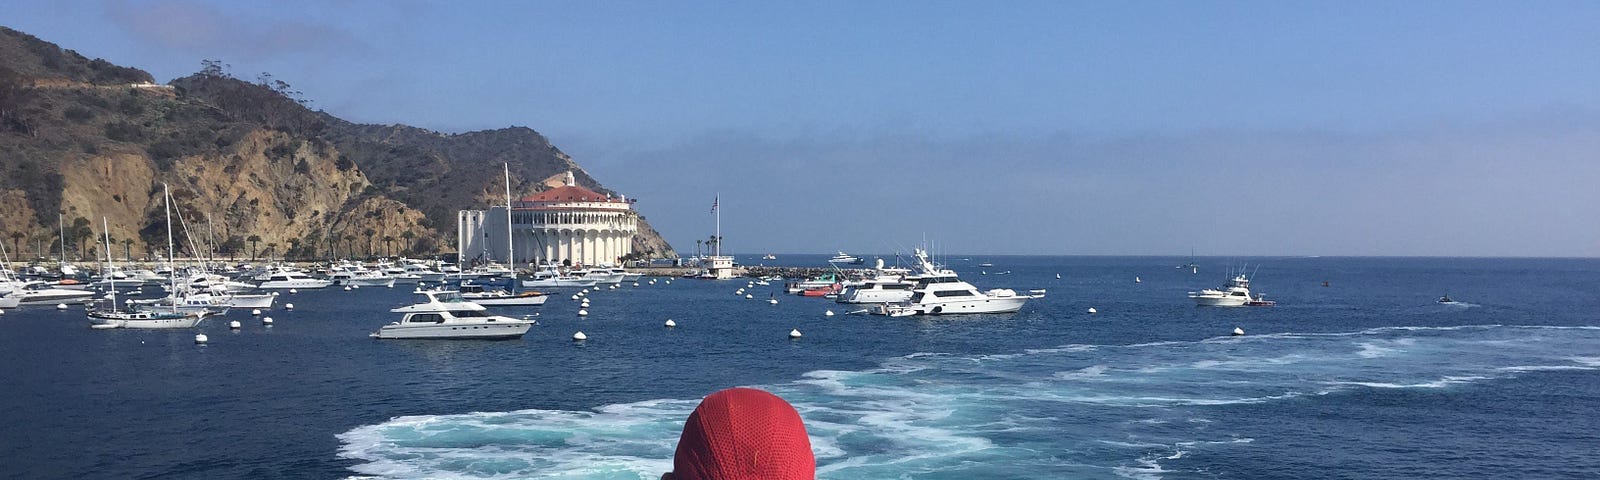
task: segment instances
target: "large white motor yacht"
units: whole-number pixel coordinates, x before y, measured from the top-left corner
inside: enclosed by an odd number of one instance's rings
[[[593,286],[598,282],[594,279],[576,275],[565,275],[553,266],[545,266],[536,271],[531,279],[521,279],[521,285],[525,288],[547,288],[570,287],[588,287]]]
[[[381,339],[505,339],[522,337],[535,322],[487,314],[483,306],[464,301],[458,292],[437,290],[418,290],[417,294],[427,297],[424,302],[409,306],[392,309],[391,312],[406,314],[401,320],[382,327],[369,336]]]
[[[836,264],[844,264],[855,265],[864,264],[864,259],[851,255],[845,253],[841,251],[829,259],[827,263]]]
[[[1196,292],[1189,292],[1189,298],[1193,299],[1201,306],[1243,306],[1254,300],[1249,289],[1250,280],[1244,274],[1237,274],[1229,282],[1218,289],[1206,289]]]
[[[903,268],[885,268],[883,258],[877,260],[873,277],[864,281],[857,285],[850,285],[839,294],[836,303],[874,304],[903,302],[910,299],[919,277],[911,275],[911,271]]]
[[[69,304],[76,303],[85,303],[91,301],[95,295],[93,291],[65,288],[40,281],[25,282],[20,291],[22,297],[19,305],[53,305],[65,303]]]
[[[362,287],[391,287],[397,282],[395,278],[377,271],[362,269],[350,269],[342,271],[337,271],[330,274],[329,279],[333,285],[338,285]]]
[[[912,296],[908,301],[881,305],[873,313],[891,316],[995,313],[1017,312],[1031,298],[1037,296],[1019,295],[1011,289],[993,289],[981,292],[975,286],[960,279],[954,271],[939,268],[932,264],[924,250],[916,249],[915,254],[923,273],[912,290]]]
[[[280,270],[270,274],[257,288],[264,289],[309,289],[324,288],[332,284],[332,281],[312,278],[300,272],[285,270]]]
[[[464,300],[484,306],[534,306],[543,305],[549,297],[539,292],[529,291],[514,293],[498,289],[490,289],[481,284],[469,283],[462,283],[459,291]]]

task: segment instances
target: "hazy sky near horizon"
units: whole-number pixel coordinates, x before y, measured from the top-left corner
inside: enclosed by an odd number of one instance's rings
[[[640,200],[637,206],[681,253],[712,232],[712,195],[720,195],[726,249],[751,253],[889,252],[927,237],[951,252],[983,254],[1118,254],[1335,255],[1600,256],[1600,2],[1264,1],[1192,2],[441,2],[353,0],[318,2],[205,2],[186,0],[0,0],[0,23],[85,54],[148,70],[163,82],[196,72],[202,59],[223,59],[241,79],[268,71],[332,114],[363,123],[403,123],[452,133],[517,125],[543,132],[607,186]]]

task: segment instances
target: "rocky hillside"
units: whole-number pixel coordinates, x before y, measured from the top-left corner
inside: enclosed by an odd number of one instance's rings
[[[209,240],[236,254],[270,250],[279,255],[318,257],[331,254],[406,253],[418,255],[452,251],[456,210],[503,202],[501,163],[511,164],[514,194],[537,192],[543,178],[571,169],[583,186],[612,194],[538,132],[522,127],[449,135],[413,127],[354,124],[306,107],[287,83],[263,77],[251,82],[231,77],[215,62],[207,62],[201,73],[154,86],[148,73],[85,57],[14,30],[0,27],[0,231],[7,246],[31,253],[56,240],[58,213],[67,225],[69,245],[91,250],[101,216],[109,219],[112,237],[136,256],[164,242],[161,183],[169,183],[195,243]],[[676,255],[646,222],[634,250],[659,257]]]

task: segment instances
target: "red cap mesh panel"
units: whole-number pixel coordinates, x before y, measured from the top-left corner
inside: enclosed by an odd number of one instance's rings
[[[745,388],[731,388],[714,393],[705,398],[688,419],[675,453],[673,479],[680,480],[810,480],[815,479],[815,461],[802,420],[794,408],[781,398],[764,391]]]

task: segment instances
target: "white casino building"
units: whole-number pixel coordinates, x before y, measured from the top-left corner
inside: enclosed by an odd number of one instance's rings
[[[524,266],[533,263],[584,265],[618,265],[620,258],[632,252],[632,240],[637,231],[638,216],[632,208],[633,201],[624,197],[612,198],[577,185],[570,171],[560,185],[513,202],[511,210],[512,232],[516,264]],[[506,206],[494,206],[487,210],[461,210],[458,215],[458,239],[464,261],[491,260],[504,264],[507,259]]]

